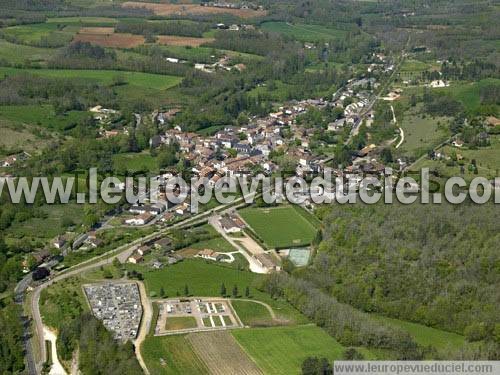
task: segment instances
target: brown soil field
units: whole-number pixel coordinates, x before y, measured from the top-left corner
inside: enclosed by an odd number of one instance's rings
[[[185,336],[191,344],[198,357],[202,360],[209,369],[211,374],[220,375],[232,374],[249,375],[261,375],[262,373],[256,365],[248,356],[229,332],[225,331],[194,333]]]
[[[156,15],[170,15],[177,14],[175,15],[198,14],[221,14],[228,13],[243,18],[249,18],[263,16],[267,15],[267,11],[262,10],[242,9],[220,8],[203,6],[196,4],[169,4],[147,3],[128,1],[122,4],[122,7],[129,8],[144,8],[152,10]]]
[[[212,38],[206,38],[186,37],[166,35],[159,35],[157,38],[157,43],[159,44],[177,46],[186,46],[197,47],[203,44],[212,42],[216,39]]]
[[[114,28],[112,27],[83,27],[79,29],[79,34],[113,34],[114,32]]]
[[[75,35],[74,41],[78,41],[87,42],[104,47],[128,48],[132,48],[137,46],[143,44],[145,40],[143,36],[136,35],[124,33],[113,33],[111,34],[79,34]]]

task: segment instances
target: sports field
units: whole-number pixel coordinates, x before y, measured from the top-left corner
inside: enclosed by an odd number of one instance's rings
[[[249,208],[239,211],[240,214],[247,223],[265,243],[269,248],[275,248],[294,247],[308,245],[312,242],[316,234],[316,229],[310,221],[306,218],[309,214],[305,212],[300,213],[301,208],[290,206],[272,208]]]
[[[289,36],[297,40],[305,42],[312,42],[325,41],[337,38],[340,38],[346,35],[346,31],[318,25],[298,24],[293,24],[286,22],[266,22],[261,25],[262,29],[267,31],[279,33]]]
[[[320,328],[314,325],[305,325],[307,326],[289,327],[259,328],[235,330],[231,332],[239,343],[248,354],[257,364],[262,369],[265,374],[276,375],[300,374],[302,362],[308,357],[312,356],[319,357],[324,357],[330,360],[339,359],[343,356],[344,347]]]

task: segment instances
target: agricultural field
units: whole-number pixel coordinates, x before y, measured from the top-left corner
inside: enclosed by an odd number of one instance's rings
[[[112,26],[118,23],[118,20],[114,18],[100,17],[54,17],[52,18],[48,18],[46,22],[49,23],[68,25],[85,26]]]
[[[273,22],[265,22],[260,26],[263,30],[271,32],[280,33],[302,42],[314,42],[327,41],[332,39],[344,37],[348,33],[344,30],[329,28],[319,25],[297,24],[293,24],[286,22]]]
[[[301,367],[303,360],[310,356],[323,357],[333,360],[342,358],[344,347],[320,328],[314,325],[305,325],[307,326],[289,327],[257,328],[236,330],[230,331],[245,351],[257,364],[262,369],[265,374],[274,375],[280,375],[297,374],[301,373]]]
[[[220,331],[216,332],[211,332],[195,333],[187,335],[187,341],[191,344],[199,358],[206,364],[212,374],[236,374],[254,375],[263,374],[256,365],[241,348],[231,334],[226,331]]]
[[[57,47],[62,46],[70,42],[73,37],[74,33],[70,31],[64,30],[64,27],[58,24],[52,23],[41,23],[39,24],[35,24],[15,26],[9,27],[1,30],[0,35],[12,42],[20,44],[35,45],[45,44],[48,47]]]
[[[165,330],[179,330],[192,328],[196,328],[197,326],[196,319],[193,317],[188,316],[186,317],[167,317],[165,326]]]
[[[418,157],[424,154],[430,149],[438,145],[449,137],[447,126],[449,119],[445,117],[434,118],[427,115],[423,116],[419,108],[416,107],[406,112],[403,118],[400,122],[400,125],[404,131],[405,139],[401,147],[402,151],[406,154],[412,155]]]
[[[246,9],[233,9],[201,6],[197,4],[174,4],[138,2],[128,1],[122,4],[122,7],[127,8],[145,8],[153,11],[157,15],[163,16],[178,15],[199,15],[222,14],[229,14],[243,18],[251,18],[264,16],[268,13],[265,11]]]
[[[11,43],[3,39],[0,39],[0,59],[10,64],[16,65],[20,65],[26,62],[43,64],[52,57],[53,57],[58,50],[47,48],[35,47],[26,45],[22,45]],[[2,77],[1,73],[0,77]]]
[[[82,28],[79,33],[74,36],[74,41],[86,42],[104,47],[117,48],[133,48],[138,46],[144,44],[145,40],[144,36],[125,33],[116,33],[103,30],[109,28]]]
[[[267,246],[271,248],[277,248],[294,247],[308,245],[312,242],[316,234],[316,229],[313,224],[300,213],[301,208],[290,206],[272,208],[248,208],[238,211],[240,215]]]
[[[157,43],[162,45],[177,46],[181,46],[198,47],[204,44],[206,44],[214,41],[214,38],[205,38],[187,37],[168,35],[159,35],[157,38]]]
[[[108,85],[113,84],[114,80],[118,78],[122,79],[129,85],[141,88],[146,88],[160,90],[166,90],[180,83],[181,79],[180,77],[137,72],[110,70],[82,70],[60,69],[56,70],[50,69],[21,69],[0,67],[0,77],[7,75],[12,75],[31,74],[43,77],[58,78],[66,78],[92,80]]]
[[[238,316],[244,325],[255,326],[265,326],[273,324],[273,320],[269,312],[266,307],[258,303],[250,301],[237,300],[233,300],[231,303]]]
[[[10,105],[8,106],[0,106],[0,119],[4,119],[23,124],[28,124],[40,126],[47,129],[62,131],[72,128],[78,122],[90,115],[86,112],[82,111],[71,111],[61,115],[56,114],[53,107],[50,105]]]
[[[180,375],[191,374],[209,374],[208,368],[196,354],[191,344],[184,335],[172,335],[170,336],[148,336],[141,347],[141,352],[148,368],[151,374],[161,374],[163,373]]]

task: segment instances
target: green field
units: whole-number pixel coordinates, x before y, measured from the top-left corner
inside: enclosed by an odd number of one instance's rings
[[[128,171],[132,173],[140,171],[147,172],[155,172],[159,170],[159,169],[156,157],[151,156],[149,152],[144,152],[138,153],[117,154],[113,156],[113,164],[115,169],[120,172],[124,171]]]
[[[9,106],[0,106],[0,118],[1,118],[15,122],[36,125],[49,129],[62,131],[74,127],[76,123],[90,115],[83,111],[71,111],[63,115],[57,115],[51,105],[11,105]]]
[[[235,300],[231,302],[231,303],[238,316],[243,323],[243,324],[251,326],[260,326],[269,325],[273,323],[272,317],[266,307],[258,303],[253,302],[249,301],[241,301]]]
[[[284,206],[269,209],[263,208],[250,208],[244,209],[239,212],[243,218],[263,241],[267,246],[272,248],[277,247],[281,248],[302,246],[310,244],[316,235],[316,227],[300,213],[301,208],[290,206]]]
[[[188,340],[182,335],[175,335],[159,337],[149,336],[144,342],[141,347],[141,351],[147,366],[151,374],[177,374],[181,375],[190,374],[208,374],[208,370],[204,364],[197,356]]]
[[[332,39],[344,37],[348,33],[344,30],[341,30],[318,25],[297,24],[293,24],[285,22],[264,22],[261,26],[262,29],[266,31],[280,33],[288,36],[303,42],[312,42],[327,41]]]
[[[40,298],[40,313],[42,317],[43,323],[50,327],[55,328],[60,327],[61,323],[68,319],[74,318],[79,315],[84,311],[88,311],[88,305],[82,287],[81,289],[82,279],[76,277],[72,277],[61,282],[57,282],[51,285],[50,288],[45,288],[42,292]]]
[[[419,170],[424,167],[433,169],[437,168],[443,177],[461,176],[467,181],[479,176],[485,177],[491,179],[499,175],[500,165],[500,136],[496,135],[492,135],[490,139],[491,145],[486,147],[482,147],[477,149],[457,148],[447,145],[438,150],[448,156],[455,154],[462,156],[463,158],[462,162],[465,168],[465,175],[461,175],[459,165],[449,166],[442,160],[431,160],[427,158],[423,158],[413,166],[412,170]],[[478,170],[478,175],[467,169],[473,159],[475,159]]]
[[[444,92],[450,95],[454,98],[462,103],[468,112],[472,113],[481,114],[483,105],[482,106],[480,99],[480,89],[493,84],[500,87],[500,79],[489,78],[491,79],[484,79],[480,81],[472,83],[466,83],[460,82],[456,83],[452,83],[449,87],[436,89],[440,92]],[[494,106],[498,115],[500,105],[497,104]]]
[[[447,130],[447,126],[449,119],[444,117],[438,118],[433,118],[429,116],[422,117],[417,108],[406,112],[400,124],[400,125],[404,131],[405,139],[401,147],[404,152],[418,157],[426,153],[431,148],[435,147],[448,138],[449,134]]]
[[[244,295],[245,287],[249,287],[251,297],[269,304],[273,309],[280,319],[287,320],[291,323],[303,324],[308,322],[307,318],[292,307],[284,300],[272,298],[267,294],[256,289],[255,285],[262,277],[261,275],[216,264],[212,262],[199,259],[187,259],[174,265],[158,270],[151,270],[147,266],[126,264],[128,269],[135,269],[143,274],[146,287],[149,295],[153,294],[160,295],[160,289],[163,287],[167,297],[183,296],[185,285],[188,285],[189,295],[202,297],[209,296],[220,296],[221,284],[224,283],[228,294],[232,293],[233,286],[237,285],[239,295]]]
[[[375,317],[390,325],[398,327],[408,332],[413,337],[417,344],[424,346],[433,346],[439,351],[443,351],[443,353],[447,353],[451,350],[456,350],[461,348],[465,344],[465,340],[464,336],[429,327],[423,325],[380,316]]]
[[[64,78],[92,80],[108,85],[113,83],[114,79],[118,77],[122,78],[129,85],[141,88],[146,88],[160,90],[165,90],[179,84],[182,79],[178,77],[138,72],[121,71],[111,70],[76,70],[62,69],[58,70],[48,69],[27,69],[5,68],[0,68],[0,76],[11,75],[31,74],[43,77],[56,78]]]
[[[27,61],[37,63],[42,63],[53,57],[56,52],[55,49],[35,47],[31,46],[15,44],[2,39],[0,39],[0,59],[10,64],[23,64]],[[3,73],[0,73],[0,76],[3,77]]]
[[[191,245],[188,247],[195,249],[210,249],[219,252],[232,252],[236,251],[234,247],[221,236],[219,237],[208,240],[198,242]]]
[[[187,317],[168,317],[166,320],[165,329],[168,330],[178,330],[192,328],[196,328],[197,326],[196,320],[195,318],[190,316],[185,316]]]
[[[0,33],[6,38],[15,40],[18,43],[32,45],[36,45],[42,42],[47,43],[47,46],[61,46],[68,43],[72,40],[74,33],[66,30],[55,23],[41,23],[39,24],[34,24],[14,26],[2,29]]]
[[[118,19],[103,17],[56,17],[52,18],[48,18],[46,23],[53,24],[73,25],[84,26],[112,26],[118,23]]]
[[[184,295],[184,286],[188,285],[190,295],[199,296],[220,296],[221,283],[225,283],[227,289],[229,294],[235,284],[242,293],[247,286],[251,286],[254,280],[257,276],[249,272],[244,272],[225,267],[207,263],[205,261],[196,259],[187,259],[175,265],[154,271],[147,271],[143,273],[146,286],[149,292],[155,292],[159,296],[162,286],[168,297],[175,297],[177,294]]]
[[[43,132],[38,128],[21,124],[17,122],[8,120],[4,118],[0,118],[0,133],[2,136],[0,139],[0,156],[6,156],[5,152],[17,152],[22,150],[33,153],[41,149],[51,141],[52,137],[49,132]]]
[[[265,373],[269,375],[278,374],[288,375],[289,374],[300,374],[303,360],[309,356],[324,357],[330,360],[339,359],[343,356],[344,347],[320,328],[313,325],[293,327],[260,328],[236,330],[230,331],[239,343],[249,355]]]

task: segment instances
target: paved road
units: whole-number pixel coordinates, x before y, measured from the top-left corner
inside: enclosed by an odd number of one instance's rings
[[[170,230],[176,228],[181,228],[194,225],[208,220],[209,216],[212,212],[216,212],[222,215],[246,204],[243,200],[252,194],[247,194],[246,196],[236,199],[233,203],[221,205],[209,212],[204,212],[177,223],[146,236],[140,238],[129,244],[123,245],[111,251],[88,260],[65,270],[38,286],[34,289],[30,304],[31,312],[38,338],[38,345],[40,349],[40,355],[41,361],[37,364],[34,357],[32,345],[37,343],[32,342],[30,346],[27,342],[26,358],[30,375],[40,373],[46,354],[45,346],[43,336],[43,325],[39,307],[40,293],[46,288],[54,283],[104,265],[111,264],[116,257],[123,264],[139,245],[145,242],[160,237]],[[14,289],[19,293],[21,300],[31,279],[31,275],[27,275]]]
[[[14,297],[16,304],[21,305],[21,314],[20,319],[22,323],[24,331],[23,334],[23,338],[25,354],[25,364],[29,375],[34,375],[37,373],[36,368],[36,363],[34,359],[33,349],[31,343],[30,336],[31,336],[29,319],[24,315],[23,307],[24,303],[25,293],[28,287],[32,280],[31,272],[25,276],[16,286],[14,290]]]
[[[212,216],[209,220],[209,222],[220,235],[224,237],[224,239],[230,243],[234,248],[238,250],[238,252],[244,256],[249,263],[250,269],[252,272],[262,274],[269,272],[261,266],[248,252],[231,237],[227,235],[221,226],[219,222],[220,216]]]
[[[150,374],[141,353],[141,346],[143,342],[146,338],[150,330],[151,322],[153,314],[153,309],[151,300],[148,298],[144,284],[138,280],[137,284],[138,284],[141,297],[141,301],[143,309],[143,314],[142,316],[140,329],[136,339],[134,343],[135,349],[135,353],[139,363],[143,370],[146,375]]]

